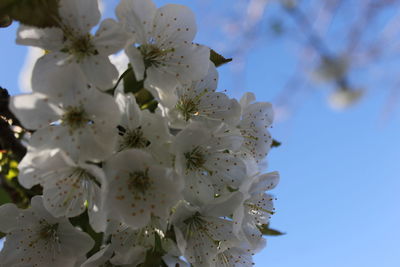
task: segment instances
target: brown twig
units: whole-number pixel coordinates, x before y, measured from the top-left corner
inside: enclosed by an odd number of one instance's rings
[[[0,87],[0,117],[1,115],[0,122],[0,150],[8,150],[12,151],[16,159],[16,160],[20,161],[24,156],[27,150],[25,146],[15,137],[14,132],[11,128],[10,124],[9,124],[8,120],[11,120],[13,125],[21,126],[20,122],[8,108],[9,100],[9,95],[7,90]]]

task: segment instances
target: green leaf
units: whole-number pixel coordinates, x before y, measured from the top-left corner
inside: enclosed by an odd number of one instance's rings
[[[135,95],[136,101],[141,109],[147,109],[152,112],[154,112],[158,105],[158,102],[155,100],[153,95],[148,90],[144,88],[144,80],[138,81],[136,78],[133,70],[131,64],[128,64],[128,68],[119,78],[114,88],[107,90],[106,92],[111,95],[114,95],[114,92],[122,80],[123,83],[124,93],[131,93]]]
[[[141,106],[141,109],[147,109],[151,112],[152,112],[153,114],[156,109],[158,105],[158,101],[153,99],[154,100],[152,100]]]
[[[123,74],[123,78],[124,92],[127,93],[134,93],[134,94],[138,92],[144,88],[144,81],[137,81],[133,70],[130,64],[129,63],[127,71]]]
[[[42,28],[46,27],[50,27],[59,26],[59,20],[60,22],[58,11],[58,0],[1,0],[0,7],[0,17],[9,16],[10,19],[18,21],[26,25],[38,27]]]
[[[273,140],[271,146],[273,148],[281,146],[282,143],[274,139]]]
[[[7,191],[0,187],[0,205],[6,204],[7,203],[11,203],[12,201],[12,200],[7,192]]]
[[[146,89],[142,89],[134,94],[136,98],[136,100],[139,106],[142,108],[142,106],[150,102],[154,99],[153,95],[147,90]]]
[[[228,191],[232,193],[232,192],[236,192],[240,190],[239,189],[228,186],[228,188],[227,186]]]
[[[269,225],[267,224],[263,224],[263,225],[258,227],[262,234],[268,236],[279,236],[284,235],[286,234],[282,232],[274,229],[269,228]]]
[[[228,59],[219,54],[215,51],[212,48],[210,51],[210,59],[214,64],[217,68],[218,67],[224,64],[228,63],[232,61],[232,58],[228,58]]]
[[[166,252],[162,247],[161,240],[160,236],[156,233],[154,234],[155,240],[155,246],[153,249],[149,249],[146,254],[145,260],[146,261],[139,266],[143,267],[147,267],[164,266],[163,263],[162,257],[166,254]]]

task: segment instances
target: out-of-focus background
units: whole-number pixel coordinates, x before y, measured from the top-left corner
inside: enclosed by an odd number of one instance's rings
[[[169,3],[186,4],[196,13],[198,24],[197,42],[211,47],[225,56],[233,58],[233,62],[221,67],[219,88],[238,98],[246,91],[254,91],[259,101],[268,101],[274,104],[276,117],[272,134],[282,145],[269,153],[267,171],[280,171],[282,181],[272,193],[277,197],[276,206],[277,213],[272,218],[271,227],[285,232],[285,236],[269,237],[267,247],[255,257],[256,266],[291,267],[400,267],[400,120],[400,0],[303,0],[155,0],[158,6]],[[29,62],[39,53],[14,44],[17,22],[8,28],[0,29],[0,85],[15,95],[29,88]],[[118,0],[103,0],[104,17],[112,17]]]

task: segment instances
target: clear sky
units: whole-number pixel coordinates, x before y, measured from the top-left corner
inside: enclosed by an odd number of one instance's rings
[[[274,137],[283,143],[281,147],[271,150],[268,170],[281,172],[281,184],[272,192],[278,199],[276,203],[277,214],[272,218],[272,226],[287,233],[285,236],[268,238],[268,247],[255,257],[256,266],[289,267],[400,267],[400,178],[400,112],[396,112],[388,122],[382,124],[379,116],[384,104],[385,92],[379,92],[379,82],[369,85],[375,88],[359,104],[345,111],[337,112],[329,108],[325,100],[327,92],[321,89],[302,101],[298,110],[286,121],[276,123],[272,132]],[[241,93],[236,89],[230,93],[237,97],[247,90],[255,92],[259,101],[272,101],[289,75],[294,63],[292,56],[287,53],[287,45],[283,39],[268,43],[263,43],[255,47],[250,54],[242,77],[245,85]],[[25,58],[26,48],[14,45],[15,23],[12,27],[0,30],[0,86],[10,89],[12,94],[18,93],[18,75]],[[210,44],[223,41],[222,36],[211,34],[206,27],[200,24],[204,15],[193,1],[177,0],[173,3],[182,3],[190,6],[200,19],[198,43]],[[220,89],[235,88],[229,65],[220,69]],[[117,1],[107,0],[106,4],[107,16]],[[224,0],[213,7],[220,10],[229,2]],[[160,5],[173,1],[163,1],[155,1]]]

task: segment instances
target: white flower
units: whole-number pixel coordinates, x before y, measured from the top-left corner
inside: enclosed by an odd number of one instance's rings
[[[67,155],[75,159],[88,160],[102,160],[108,157],[113,151],[117,136],[117,127],[120,117],[118,107],[114,99],[110,96],[103,93],[99,92],[94,88],[87,88],[83,83],[79,87],[71,88],[63,93],[58,93],[57,96],[49,96],[39,93],[35,93],[15,96],[10,99],[10,108],[19,119],[24,126],[28,129],[36,130],[30,141],[30,145],[36,148],[44,149],[49,148],[59,148],[65,151]],[[72,79],[79,79],[69,74],[64,74]]]
[[[153,218],[148,225],[142,228],[135,230],[126,225],[120,222],[117,227],[111,235],[111,244],[114,249],[115,254],[114,255],[110,262],[117,265],[122,265],[129,264],[133,266],[137,266],[138,264],[143,263],[146,257],[147,251],[155,249],[155,242],[156,234],[161,240],[160,234],[162,230],[158,228],[165,228],[165,226],[159,226],[158,223],[159,220]]]
[[[172,156],[170,155],[169,148],[171,141],[171,135],[170,135],[166,119],[157,113],[152,113],[148,110],[140,110],[135,98],[132,94],[125,95],[121,93],[117,93],[116,99],[122,115],[120,125],[118,126],[119,134],[117,149],[119,151],[132,148],[143,149],[151,153],[151,154],[161,165],[171,165]]]
[[[18,210],[14,204],[6,204],[0,207],[0,231],[7,234],[3,249],[0,254],[0,261],[2,266],[13,266],[17,267],[28,266],[43,266],[72,267],[93,247],[94,243],[92,239],[86,234],[74,228],[66,218],[55,218],[48,213],[44,207],[42,201],[42,197],[37,196],[32,198],[31,203],[31,207],[25,210]]]
[[[333,109],[338,110],[342,110],[350,107],[360,101],[366,91],[361,88],[357,89],[349,88],[338,88],[338,89],[331,93],[328,99],[329,104]]]
[[[234,232],[240,239],[244,241],[254,250],[259,250],[266,244],[262,237],[262,234],[258,227],[268,223],[271,216],[274,213],[273,202],[274,197],[269,194],[265,193],[265,191],[271,190],[276,187],[279,181],[279,175],[276,171],[271,173],[263,174],[256,177],[252,180],[248,180],[239,190],[244,193],[245,197],[243,204],[238,207],[233,214],[233,220],[236,222],[234,226]]]
[[[157,9],[152,0],[122,0],[116,9],[116,13],[120,21],[131,34],[134,45],[129,46],[126,51],[131,63],[137,80],[143,80],[145,77],[145,87],[151,90],[161,99],[166,102],[172,103],[176,101],[173,91],[180,82],[188,82],[201,79],[207,73],[209,62],[209,49],[203,46],[196,45],[192,44],[197,29],[195,21],[194,14],[186,7],[179,5],[167,5]]]
[[[206,76],[199,80],[188,84],[179,85],[177,88],[177,93],[178,101],[173,106],[165,107],[167,115],[170,119],[170,125],[175,128],[183,128],[187,125],[189,121],[202,121],[209,120],[223,122],[232,125],[237,124],[240,116],[241,109],[239,103],[234,99],[229,99],[228,96],[221,92],[216,92],[218,81],[218,73],[213,63],[210,63],[208,73]]]
[[[273,121],[273,115],[272,104],[265,102],[255,102],[255,97],[253,93],[247,93],[241,98],[240,103],[242,107],[242,118],[238,125],[244,139],[242,151],[243,150],[245,154],[248,153],[258,161],[262,159],[267,155],[272,143],[272,138],[268,130]]]
[[[59,3],[59,12],[61,20],[59,22],[58,28],[48,28],[40,29],[33,27],[23,25],[19,27],[18,34],[17,43],[25,45],[36,46],[44,49],[49,52],[40,59],[35,66],[34,72],[40,73],[40,78],[48,72],[61,71],[57,66],[65,64],[76,64],[90,82],[102,89],[108,89],[112,87],[113,81],[117,79],[118,73],[115,67],[108,58],[108,56],[117,52],[125,46],[127,39],[127,35],[117,22],[111,19],[104,20],[94,36],[90,35],[90,30],[100,21],[100,15],[97,0],[61,0]],[[33,89],[38,86],[33,82]]]
[[[175,256],[168,254],[164,256],[163,255],[163,260],[165,264],[169,267],[178,267],[176,266],[183,267],[190,267],[190,265],[186,262],[182,260],[181,260],[179,256]]]
[[[217,255],[213,260],[213,264],[209,266],[212,267],[228,267],[226,266],[233,267],[250,267],[254,266],[255,263],[253,262],[252,257],[254,255],[253,251],[247,248],[243,248],[233,247],[232,248],[228,248],[222,252]]]
[[[152,157],[147,153],[141,150],[133,149],[129,150],[125,150],[117,154],[106,163],[105,170],[109,185],[106,192],[104,207],[110,218],[120,221],[135,229],[143,227],[149,223],[152,216],[157,216],[161,218],[166,218],[172,207],[181,198],[180,193],[182,189],[182,183],[180,179],[173,170],[158,165]]]
[[[218,254],[223,252],[227,249],[236,246],[239,241],[233,233],[233,221],[222,217],[228,215],[232,210],[240,199],[234,197],[225,199],[218,204],[208,205],[199,208],[182,203],[176,208],[176,212],[173,216],[173,222],[177,243],[185,258],[195,267],[202,266],[213,266],[213,260]]]
[[[83,162],[75,162],[67,156],[61,151],[36,154],[33,152],[29,153],[19,165],[20,173],[18,178],[22,185],[29,185],[27,188],[39,183],[43,186],[44,207],[55,217],[74,217],[82,213],[87,209],[92,227],[98,231],[105,229],[105,219],[101,221],[101,200],[102,194],[101,189],[105,182],[105,177],[102,169],[92,164],[87,164]],[[26,157],[31,160],[25,160]]]
[[[174,142],[174,151],[176,156],[175,165],[176,170],[185,178],[185,199],[189,201],[200,201],[206,203],[214,199],[215,194],[222,194],[230,188],[238,188],[246,176],[246,167],[243,161],[234,152],[240,148],[242,143],[242,138],[238,130],[229,128],[225,123],[214,125],[196,122],[191,124],[177,135]]]
[[[113,246],[109,244],[110,245],[107,245],[89,258],[79,267],[109,267],[116,266],[111,263],[111,257],[112,259],[114,253]],[[122,266],[127,267],[135,267],[138,265],[133,264],[125,265],[125,264]]]

